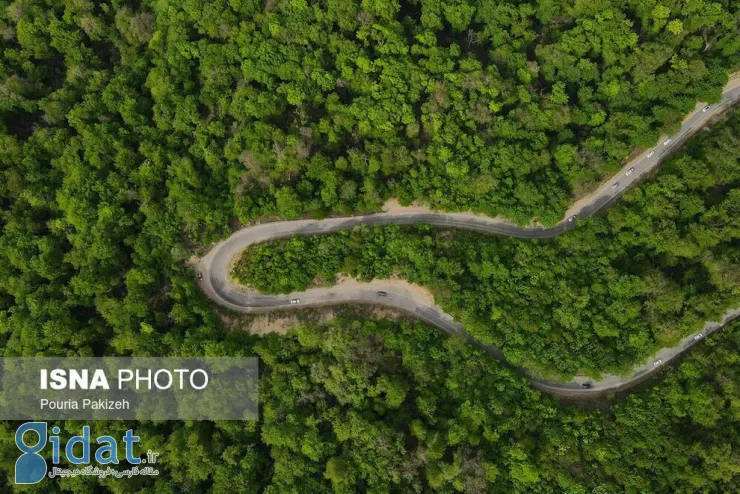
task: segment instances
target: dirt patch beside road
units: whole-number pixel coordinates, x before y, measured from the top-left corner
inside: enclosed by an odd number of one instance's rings
[[[434,305],[434,298],[431,292],[426,288],[420,285],[413,284],[401,279],[396,278],[386,279],[375,279],[370,282],[363,282],[345,275],[338,275],[336,286],[348,288],[363,286],[375,287],[381,291],[389,288],[395,291],[406,291],[416,299],[422,299],[427,305]]]

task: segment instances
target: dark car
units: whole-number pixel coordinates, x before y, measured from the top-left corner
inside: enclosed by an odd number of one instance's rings
[[[383,291],[379,291],[375,293],[377,294],[376,295],[380,297],[385,297],[387,296],[387,292]]]
[[[592,383],[588,382],[582,383],[582,388],[586,389],[590,389],[592,387]]]

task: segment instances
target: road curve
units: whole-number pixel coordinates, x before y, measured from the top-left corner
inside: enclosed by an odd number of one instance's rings
[[[735,79],[724,88],[721,101],[714,104],[706,111],[701,106],[685,118],[679,131],[669,138],[662,138],[656,147],[626,164],[618,174],[591,194],[572,205],[563,220],[551,227],[522,227],[505,220],[469,213],[452,213],[414,210],[318,220],[281,221],[250,226],[237,231],[228,238],[213,246],[195,267],[200,275],[199,286],[209,298],[220,305],[239,312],[263,312],[279,309],[347,303],[363,303],[380,304],[397,309],[414,316],[451,334],[461,336],[501,360],[505,360],[500,349],[479,343],[464,331],[461,325],[436,305],[431,305],[401,284],[359,284],[350,288],[338,286],[326,288],[318,288],[282,295],[265,295],[238,285],[230,278],[230,267],[239,254],[249,246],[291,236],[320,235],[353,228],[358,225],[404,225],[425,223],[440,227],[462,229],[526,239],[554,237],[574,227],[578,221],[571,221],[572,217],[583,218],[593,215],[609,206],[626,190],[641,180],[669,154],[680,146],[711,119],[740,101],[740,79]],[[561,396],[596,397],[608,391],[623,390],[643,380],[708,335],[740,316],[740,309],[727,312],[720,322],[707,323],[702,333],[687,336],[675,347],[663,349],[646,364],[635,367],[631,376],[617,376],[607,375],[597,381],[584,377],[577,377],[569,382],[553,382],[531,378],[534,386],[548,393]],[[300,305],[291,304],[291,299],[300,299]],[[662,359],[662,365],[653,365],[655,359]],[[379,289],[387,293],[384,297],[378,296]],[[618,181],[620,186],[612,187]]]

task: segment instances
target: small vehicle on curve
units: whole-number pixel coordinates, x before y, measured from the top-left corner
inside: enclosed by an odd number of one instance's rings
[[[635,171],[635,167],[631,167],[630,169],[626,171],[625,175],[628,176],[629,176]]]
[[[693,336],[693,340],[697,341],[704,337],[704,333],[702,332],[700,332]]]
[[[290,300],[291,305],[292,304],[300,304],[301,300],[298,298],[294,298]]]
[[[671,142],[673,141],[669,138],[668,138],[664,141],[663,142],[663,146],[666,146]]]
[[[383,291],[378,291],[377,290],[376,295],[380,297],[385,297],[387,296],[387,292]]]
[[[710,109],[710,105],[707,105],[702,108],[702,112],[705,113]]]
[[[568,218],[568,222],[571,223],[576,220],[577,216],[578,215],[572,215],[572,216]]]
[[[614,190],[618,188],[620,184],[621,183],[617,182],[613,184],[611,188],[613,189],[611,190]]]
[[[663,363],[662,359],[658,359],[652,363],[656,367],[662,364]]]
[[[650,151],[647,155],[647,158],[651,158],[655,153],[655,151],[654,150]]]
[[[198,280],[203,280],[203,274],[200,272],[198,272],[197,275]]]

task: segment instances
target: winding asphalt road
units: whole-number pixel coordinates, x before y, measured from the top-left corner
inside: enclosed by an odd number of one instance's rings
[[[201,259],[196,268],[202,277],[198,285],[211,300],[234,311],[247,312],[262,312],[280,309],[348,303],[362,303],[381,304],[410,314],[451,334],[462,336],[500,360],[505,360],[499,348],[480,344],[464,331],[461,325],[437,306],[429,303],[401,283],[375,283],[312,289],[285,295],[264,295],[235,284],[229,274],[232,263],[247,246],[293,236],[319,235],[349,229],[361,224],[374,225],[427,223],[439,227],[462,229],[521,238],[550,238],[575,227],[577,219],[591,216],[612,204],[623,192],[641,180],[667,156],[714,117],[740,101],[740,79],[735,79],[724,89],[721,101],[712,105],[706,110],[701,106],[684,120],[679,132],[669,138],[662,138],[657,146],[625,165],[619,173],[588,196],[573,204],[562,221],[549,228],[519,226],[504,220],[468,213],[452,213],[421,211],[415,208],[405,211],[319,220],[278,221],[243,228],[215,246]],[[597,397],[607,391],[623,390],[643,380],[712,332],[718,330],[731,320],[740,317],[740,310],[730,311],[718,322],[707,323],[702,332],[686,337],[675,347],[663,349],[647,363],[636,367],[630,376],[607,375],[597,381],[580,376],[567,383],[552,382],[531,378],[534,386],[549,393],[560,396]],[[299,305],[290,302],[294,299],[300,299]],[[386,296],[379,296],[378,291],[386,292]],[[663,360],[661,364],[654,364],[659,359]]]

